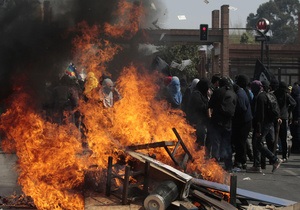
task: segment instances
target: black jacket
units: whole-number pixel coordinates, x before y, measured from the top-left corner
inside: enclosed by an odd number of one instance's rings
[[[296,102],[289,93],[285,92],[287,91],[282,89],[278,89],[274,91],[274,95],[276,96],[279,106],[280,110],[280,118],[286,120],[290,119],[289,118],[289,115],[293,110],[296,106]]]
[[[234,91],[226,86],[223,86],[223,87],[216,89],[213,93],[210,100],[209,101],[209,106],[212,110],[212,114],[211,119],[212,123],[217,124],[228,129],[231,129],[232,125],[232,118],[233,118],[237,102],[237,97]]]
[[[259,94],[254,97],[253,106],[253,128],[256,129],[257,132],[261,133],[262,131],[263,126],[266,124],[273,123],[274,121],[268,114],[268,101],[267,96],[265,91],[261,91]]]
[[[208,121],[208,98],[202,95],[202,93],[198,90],[194,90],[191,95],[190,102],[189,100],[187,111],[187,118],[190,124],[204,123],[205,125]]]

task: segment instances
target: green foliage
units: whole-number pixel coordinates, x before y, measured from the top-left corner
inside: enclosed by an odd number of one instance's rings
[[[300,9],[300,5],[299,0],[270,0],[269,2],[261,4],[257,10],[257,14],[250,13],[247,19],[247,23],[246,27],[255,29],[256,24],[258,20],[262,18],[266,18],[270,22],[271,38],[270,43],[284,44],[287,43],[293,43],[297,40],[298,26],[297,28],[298,20],[298,13]]]
[[[169,65],[173,61],[180,64],[182,63],[182,60],[186,60],[188,59],[192,60],[192,64],[188,66],[182,71],[179,71],[181,70],[175,68],[171,68],[171,71],[172,75],[175,75],[181,78],[185,78],[186,76],[187,80],[189,80],[193,78],[198,77],[198,65],[200,61],[199,56],[199,46],[197,45],[177,45],[173,46],[162,46],[158,48],[159,52],[161,58],[167,62]]]
[[[247,32],[246,32],[242,34],[240,38],[240,43],[243,44],[252,44],[256,41],[255,40],[252,34],[250,34]]]

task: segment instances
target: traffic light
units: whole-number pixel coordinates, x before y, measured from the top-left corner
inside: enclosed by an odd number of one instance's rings
[[[202,41],[206,41],[208,37],[208,24],[200,24],[200,40]]]

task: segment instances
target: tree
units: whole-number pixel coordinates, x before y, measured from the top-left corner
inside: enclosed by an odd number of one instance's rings
[[[240,39],[240,43],[243,44],[249,44],[254,43],[253,35],[252,37],[248,32],[244,32],[241,36]]]
[[[247,19],[247,23],[246,27],[254,29],[256,24],[258,20],[262,18],[266,18],[270,23],[271,38],[270,43],[285,44],[290,44],[295,42],[297,38],[298,28],[298,13],[300,10],[300,5],[299,0],[270,0],[269,2],[261,4],[257,10],[257,14],[250,13]]]
[[[187,80],[190,80],[194,78],[198,77],[198,65],[200,61],[199,56],[199,46],[197,45],[177,45],[173,46],[163,46],[159,48],[158,49],[162,59],[166,61],[169,65],[173,61],[177,63],[181,64],[183,60],[188,60],[189,58],[192,62],[192,64],[188,66],[186,66],[184,70],[180,72],[180,70],[175,68],[171,68],[171,73],[182,78],[187,77]]]

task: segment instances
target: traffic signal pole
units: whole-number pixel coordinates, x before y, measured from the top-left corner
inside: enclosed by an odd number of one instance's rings
[[[268,32],[270,25],[268,20],[264,18],[263,18],[259,20],[258,21],[256,25],[256,30],[259,34],[260,36],[255,37],[256,41],[261,41],[261,63],[264,64],[264,46],[266,45],[266,48],[267,52],[266,56],[268,60],[268,64],[267,66],[269,70],[269,45],[268,47],[265,43],[266,42],[269,40],[269,36],[266,35],[267,31]]]

